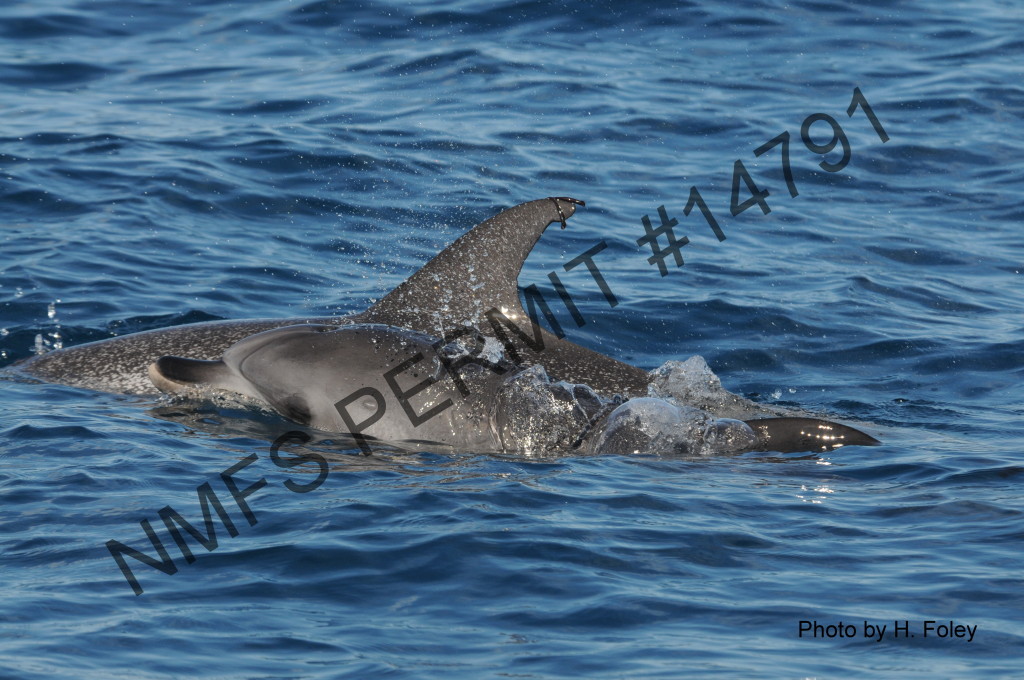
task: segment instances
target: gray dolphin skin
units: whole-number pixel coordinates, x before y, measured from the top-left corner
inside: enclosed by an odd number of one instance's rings
[[[544,447],[568,451],[666,452],[694,450],[694,442],[708,444],[702,451],[824,451],[847,445],[875,445],[877,440],[851,427],[813,418],[766,418],[745,422],[714,418],[706,412],[647,397],[652,374],[549,333],[529,319],[519,299],[517,280],[524,261],[547,227],[573,215],[580,200],[548,197],[515,206],[474,227],[365,312],[353,316],[206,322],[137,333],[58,350],[22,361],[16,369],[42,380],[101,391],[130,394],[177,393],[205,387],[237,393],[263,402],[287,418],[325,431],[354,434],[359,439],[432,442],[483,451],[541,451]]]

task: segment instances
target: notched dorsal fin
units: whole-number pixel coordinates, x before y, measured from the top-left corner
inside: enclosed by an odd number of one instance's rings
[[[567,197],[541,199],[517,205],[475,226],[359,317],[363,323],[380,323],[424,331],[445,332],[453,326],[480,325],[486,321],[485,314],[492,309],[498,309],[510,317],[526,318],[518,296],[517,280],[525,260],[546,228],[554,222],[564,223],[583,202]]]

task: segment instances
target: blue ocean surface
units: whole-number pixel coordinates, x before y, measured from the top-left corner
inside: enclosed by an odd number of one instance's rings
[[[7,678],[884,678],[1019,677],[1024,653],[1024,390],[1024,137],[1024,8],[1010,0],[967,3],[818,0],[691,3],[443,2],[36,0],[0,6],[0,367],[0,644],[0,676]],[[647,369],[701,354],[729,390],[766,404],[792,407],[863,428],[884,443],[818,454],[528,457],[383,449],[368,457],[342,441],[289,442],[274,459],[270,444],[296,424],[259,409],[101,393],[31,380],[9,370],[16,361],[54,348],[194,321],[341,314],[364,310],[471,226],[512,205],[550,195],[586,200],[564,230],[548,228],[518,280],[554,296],[547,272],[557,271],[587,323],[554,306],[569,339]],[[584,266],[565,272],[565,263],[603,241],[594,261],[618,301],[614,308]],[[641,220],[660,226],[662,206],[678,246],[661,237],[663,276]],[[174,513],[216,541],[167,533]],[[113,559],[109,540],[137,550],[151,561]],[[328,464],[287,465],[305,450]],[[169,551],[161,562],[146,529]]]

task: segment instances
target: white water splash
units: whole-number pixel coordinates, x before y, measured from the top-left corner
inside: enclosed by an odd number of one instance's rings
[[[61,299],[57,299],[47,305],[47,317],[54,325],[54,329],[45,334],[40,333],[36,334],[34,344],[32,350],[35,354],[40,355],[55,350],[63,348],[63,339],[61,329],[61,325],[57,315],[57,304],[61,303]]]
[[[782,408],[768,406],[746,399],[723,388],[720,380],[707,364],[703,357],[695,355],[684,361],[669,361],[651,372],[651,382],[648,388],[649,396],[668,400],[683,406],[690,406],[704,410],[719,418],[733,418],[744,419],[766,415],[781,415],[787,412]]]

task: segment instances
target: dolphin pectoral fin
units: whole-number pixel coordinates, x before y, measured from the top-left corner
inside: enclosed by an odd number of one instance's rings
[[[148,366],[149,378],[160,391],[167,393],[178,393],[186,390],[190,387],[202,385],[219,386],[229,382],[232,376],[230,369],[220,360],[212,361],[192,359],[174,356],[164,356]]]
[[[882,443],[873,437],[850,426],[815,418],[782,417],[758,419],[745,421],[754,431],[758,438],[758,451],[775,451],[783,453],[827,451],[850,445],[873,446]]]
[[[264,395],[273,409],[286,418],[303,425],[311,425],[313,419],[311,411],[308,403],[302,396],[293,394],[282,397],[277,397],[273,395]]]

